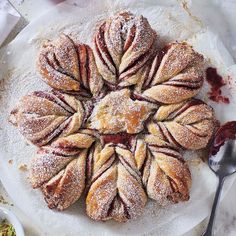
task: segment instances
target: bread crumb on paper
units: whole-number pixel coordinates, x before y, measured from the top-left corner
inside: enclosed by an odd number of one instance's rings
[[[24,172],[29,170],[28,169],[28,168],[26,164],[20,164],[18,167],[19,170]]]
[[[8,160],[8,162],[11,166],[13,163],[13,159],[9,159],[11,160]]]

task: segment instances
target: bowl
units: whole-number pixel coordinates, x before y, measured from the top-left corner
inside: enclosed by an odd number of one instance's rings
[[[25,236],[23,227],[19,220],[18,219],[11,211],[6,209],[7,208],[0,207],[0,220],[4,220],[5,219],[11,224],[12,224],[15,230],[17,236]]]

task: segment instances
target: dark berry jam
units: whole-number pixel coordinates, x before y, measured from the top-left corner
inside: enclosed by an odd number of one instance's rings
[[[211,148],[211,155],[216,155],[218,151],[219,151],[221,146],[228,140],[232,139],[236,139],[236,121],[232,121],[228,122],[219,127],[215,134]]]
[[[208,92],[209,98],[210,99],[215,102],[219,103],[221,102],[227,104],[229,103],[229,98],[226,97],[222,95],[222,93],[221,88],[226,85],[225,81],[223,80],[222,76],[221,76],[217,73],[217,69],[216,68],[208,67],[206,71],[206,79],[209,84],[210,84],[211,88],[210,92]]]
[[[105,145],[107,143],[119,144],[123,144],[127,146],[130,146],[131,143],[134,136],[135,135],[124,133],[120,133],[116,134],[106,134],[102,135],[102,139]]]

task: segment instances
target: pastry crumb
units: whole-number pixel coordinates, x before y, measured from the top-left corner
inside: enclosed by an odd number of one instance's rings
[[[19,170],[22,171],[27,171],[28,169],[26,164],[20,164],[18,167]]]
[[[11,160],[8,160],[8,162],[11,166],[13,163],[13,159],[9,159]]]

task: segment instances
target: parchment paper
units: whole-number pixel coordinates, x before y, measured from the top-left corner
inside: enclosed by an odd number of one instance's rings
[[[231,73],[232,83],[226,86],[222,92],[230,97],[230,105],[217,104],[208,101],[206,93],[209,89],[206,83],[199,96],[215,108],[217,118],[222,121],[235,119],[236,96],[233,97],[235,86],[233,60],[222,43],[216,35],[204,27],[204,23],[186,13],[180,6],[172,1],[168,4],[164,1],[157,4],[155,0],[137,1],[125,1],[90,1],[86,4],[79,7],[63,4],[49,11],[26,27],[11,44],[1,50],[0,55],[1,104],[0,109],[0,125],[1,129],[0,148],[0,177],[6,189],[16,203],[32,220],[32,224],[36,224],[42,231],[42,235],[64,235],[145,235],[149,234],[166,236],[180,235],[189,230],[201,221],[208,213],[211,206],[212,198],[216,186],[217,180],[206,164],[196,157],[202,156],[202,152],[186,152],[185,157],[189,163],[193,180],[190,198],[188,202],[161,208],[152,202],[148,203],[144,213],[139,219],[123,224],[110,221],[105,223],[95,222],[88,218],[85,213],[85,206],[83,198],[66,211],[59,212],[48,209],[40,192],[32,189],[27,179],[27,172],[20,171],[18,167],[22,164],[28,164],[35,152],[36,148],[27,144],[18,131],[7,122],[7,116],[22,95],[34,90],[45,89],[49,88],[40,79],[36,72],[35,65],[35,60],[38,48],[41,42],[47,38],[55,38],[60,32],[70,33],[76,37],[82,42],[92,45],[92,35],[96,26],[97,22],[123,9],[130,10],[135,13],[141,14],[148,18],[151,25],[158,33],[160,40],[159,45],[175,40],[187,40],[193,45],[195,49],[204,54],[209,64],[216,66],[219,72],[226,77]],[[226,193],[234,178],[231,179],[225,189]],[[8,160],[13,160],[13,164],[9,164]]]

